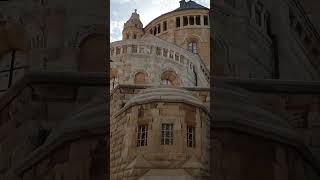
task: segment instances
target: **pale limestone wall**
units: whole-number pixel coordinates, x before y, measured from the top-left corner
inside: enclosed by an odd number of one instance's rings
[[[53,83],[38,85],[24,79],[9,92],[3,96],[0,105],[1,109],[0,114],[0,171],[0,179],[22,179],[46,179],[59,178],[63,177],[69,179],[76,177],[83,179],[106,178],[106,153],[107,143],[105,139],[106,133],[105,114],[107,106],[103,95],[105,91],[104,81],[100,82],[101,87],[85,85],[88,81],[84,79],[78,80],[74,75],[71,79],[78,85],[72,87],[63,85],[58,83]],[[90,115],[90,108],[99,109],[99,102],[91,106],[87,107],[95,98],[102,103],[100,111]],[[44,78],[45,82],[48,83],[53,76],[46,74],[42,74],[42,76],[28,77],[32,80]],[[64,74],[63,78],[54,75],[52,80],[57,79],[64,80],[68,79],[68,75]],[[89,115],[83,111],[77,112],[84,107],[88,110]],[[85,126],[85,132],[91,131],[88,133],[83,133],[80,126]],[[80,117],[72,119],[75,115],[79,115],[83,113]],[[64,171],[67,169],[72,171]]]
[[[175,15],[195,15],[208,16],[208,10],[187,10],[173,15],[161,16],[152,22],[156,25],[161,22],[161,33],[154,36],[149,30],[150,24],[145,28],[145,35],[141,37],[134,29],[124,31],[123,40],[111,43],[110,51],[111,59],[110,85],[111,91],[110,107],[111,129],[110,175],[111,179],[151,179],[158,178],[163,179],[175,177],[175,178],[208,179],[209,159],[209,117],[208,113],[209,105],[209,84],[210,78],[208,58],[209,50],[209,25],[204,25],[201,18],[201,25],[185,26],[178,29],[175,28]],[[161,145],[161,123],[174,123],[174,140],[173,145]],[[148,123],[148,146],[137,147],[137,126],[142,123]],[[196,127],[196,146],[192,148],[187,148],[186,130],[187,124]],[[162,77],[166,71],[173,71],[176,76],[171,86],[163,86]],[[187,51],[187,43],[192,40],[197,40],[199,55]],[[163,32],[163,20],[167,20],[167,29]],[[183,87],[188,91],[182,91],[168,87]],[[137,39],[132,39],[132,33],[137,33]],[[139,73],[139,84],[134,80]],[[168,89],[163,92],[157,92],[158,89]],[[152,102],[152,98],[161,98]],[[184,101],[189,101],[196,104],[189,104]],[[129,33],[129,39],[124,36]]]
[[[156,34],[156,36],[169,42],[177,45],[187,50],[188,42],[192,39],[198,40],[198,46],[199,54],[201,58],[205,63],[207,68],[210,69],[210,27],[209,10],[193,9],[191,10],[186,10],[168,13],[164,15],[158,17],[152,21],[144,28],[146,34],[151,34],[149,30],[153,30],[159,23],[161,26],[161,32]],[[200,25],[195,25],[197,24],[191,25],[183,26],[183,19],[182,21],[183,16],[197,16],[198,14],[200,17]],[[180,23],[180,27],[176,27],[176,17],[181,17]],[[165,32],[163,29],[163,22],[167,20],[167,29]],[[208,16],[208,25],[204,25],[204,16]]]
[[[152,169],[166,168],[167,169],[184,169],[195,177],[205,176],[202,171],[197,172],[197,170],[189,169],[183,165],[187,166],[187,161],[192,160],[194,155],[204,167],[204,172],[209,166],[208,142],[209,136],[209,122],[208,115],[200,109],[196,107],[180,103],[171,103],[155,102],[131,107],[119,114],[113,115],[111,121],[111,149],[110,153],[111,167],[111,179],[136,179]],[[173,145],[161,145],[161,123],[174,123],[174,140]],[[141,123],[148,123],[148,145],[144,147],[136,147],[136,127]],[[196,148],[188,148],[186,142],[186,124],[195,125],[196,129]]]
[[[119,112],[121,108],[123,108],[126,103],[132,98],[145,89],[150,88],[150,86],[140,85],[120,85],[111,91],[110,100],[110,105],[111,103],[110,110],[110,115],[111,117],[115,114]],[[207,107],[208,111],[210,108],[210,92],[209,88],[184,88],[187,90],[194,96],[199,98],[203,104],[203,105]]]
[[[105,25],[106,15],[105,8],[106,4],[104,1],[96,0],[88,2],[86,1],[77,1],[77,6],[74,6],[74,1],[34,1],[26,0],[22,1],[13,1],[1,3],[0,8],[6,22],[16,23],[24,36],[16,41],[15,37],[10,37],[13,44],[23,44],[28,51],[27,55],[27,60],[30,70],[61,71],[79,71],[79,61],[78,56],[81,56],[81,51],[86,51],[80,48],[82,42],[90,35],[95,34],[101,35],[105,41]],[[105,54],[99,53],[100,64],[105,64]],[[94,44],[102,50],[106,46],[106,42],[102,45],[98,43]],[[102,71],[98,68],[91,68],[90,71]]]
[[[164,168],[168,170],[175,170],[178,176],[178,169],[185,169],[186,172],[191,173],[194,178],[202,174],[204,170],[198,171],[181,166],[189,161],[195,163],[191,155],[195,154],[198,160],[206,167],[208,167],[209,151],[208,147],[209,143],[206,139],[209,135],[208,114],[196,106],[189,105],[177,102],[152,102],[144,104],[132,106],[124,111],[123,108],[142,92],[151,87],[144,86],[120,85],[111,92],[111,105],[110,109],[111,121],[111,141],[110,145],[111,175],[111,179],[123,179],[128,178],[136,179],[144,173],[154,169],[153,173],[161,174],[156,168]],[[161,127],[161,122],[172,122],[175,124],[174,145],[170,146],[166,146],[160,145]],[[145,147],[136,147],[136,128],[139,123],[148,123],[148,145]],[[197,134],[196,139],[196,148],[186,148],[186,124],[195,125]],[[208,89],[188,89],[191,94],[199,99],[209,110],[209,93]],[[168,171],[166,175],[172,174]]]
[[[319,63],[317,63],[319,58],[319,38],[316,31],[309,22],[304,13],[293,1],[261,0],[263,7],[261,10],[261,25],[257,25],[257,20],[255,16],[255,8],[257,5],[257,1],[236,1],[234,6],[222,1],[216,1],[213,11],[214,17],[214,41],[220,46],[214,51],[221,51],[214,54],[220,54],[214,61],[221,61],[224,65],[220,65],[220,69],[225,69],[222,76],[246,78],[252,78],[267,79],[274,78],[276,61],[273,48],[276,47],[278,50],[279,63],[280,79],[293,80],[312,80],[319,79]],[[276,39],[268,34],[268,28],[269,28]],[[270,26],[268,27],[268,13],[270,16]],[[301,34],[299,31],[299,25],[301,29]]]
[[[210,74],[206,66],[198,56],[179,47],[162,40],[151,35],[145,35],[143,38],[134,40],[129,40],[114,42],[112,43],[110,52],[111,56],[111,69],[116,69],[118,73],[116,80],[116,84],[134,84],[134,78],[136,73],[141,72],[146,74],[146,84],[153,85],[161,85],[161,77],[162,73],[168,70],[173,70],[177,75],[179,86],[191,86],[208,87]],[[196,82],[194,70],[197,74],[197,86]],[[164,49],[168,50],[166,55],[164,51]],[[136,53],[134,50],[134,45],[136,49]],[[112,77],[110,80],[113,81]],[[112,81],[111,84],[111,89],[112,87]]]

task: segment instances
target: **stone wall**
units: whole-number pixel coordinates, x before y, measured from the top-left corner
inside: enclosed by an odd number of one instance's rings
[[[111,68],[118,70],[117,79],[117,84],[134,84],[134,78],[136,73],[141,72],[145,74],[146,78],[145,84],[153,85],[157,85],[161,84],[161,74],[168,70],[174,71],[177,75],[179,86],[196,86],[207,87],[209,83],[210,76],[209,69],[199,57],[199,56],[189,52],[182,48],[169,43],[158,38],[147,35],[141,38],[143,39],[131,40],[125,40],[118,42],[111,43],[110,56],[111,54]],[[196,81],[195,74],[197,72],[197,79]],[[114,79],[110,78],[111,82]]]
[[[244,79],[251,78],[268,79],[299,80],[314,80],[319,79],[319,65],[318,61],[319,57],[318,49],[319,38],[319,34],[307,17],[305,13],[297,1],[284,1],[265,0],[261,1],[238,1],[232,6],[225,1],[216,1],[213,5],[211,14],[214,18],[213,44],[212,49],[215,60],[213,61],[217,67],[217,72],[222,70],[218,76],[233,77],[238,77]]]
[[[208,10],[200,9],[189,9],[189,10],[170,12],[164,15],[160,16],[152,21],[145,27],[145,31],[147,34],[151,34],[150,31],[151,29],[153,31],[159,24],[162,32],[155,34],[155,36],[186,49],[188,48],[188,43],[193,40],[197,42],[198,48],[198,53],[205,63],[208,69],[210,69],[210,29],[209,18],[207,26],[204,23],[204,16],[209,17]],[[183,16],[190,17],[200,16],[200,25],[196,25],[196,21],[194,21],[194,25],[190,25],[190,23],[186,26],[183,25]],[[176,18],[180,16],[180,27],[176,27]],[[165,20],[167,23],[167,30],[163,31],[163,23]]]
[[[105,179],[106,175],[107,147],[106,134],[107,125],[105,121],[107,109],[104,92],[105,92],[105,78],[104,74],[98,75],[88,75],[45,73],[33,74],[29,74],[20,81],[8,92],[2,98],[0,105],[0,153],[1,151],[0,175],[1,179],[50,179],[54,178],[79,179]],[[95,109],[99,110],[90,115],[90,112],[94,109],[90,108],[89,104],[94,104]],[[85,107],[85,110],[80,110]]]
[[[212,179],[223,180],[221,179],[248,180],[260,179],[263,180],[297,180],[318,179],[320,176],[310,163],[304,158],[301,155],[295,148],[273,141],[269,139],[265,139],[255,135],[238,132],[227,130],[221,130],[215,129],[213,137],[211,140],[211,149],[212,147],[211,156],[211,167]]]
[[[112,116],[118,112],[128,101],[143,90],[151,87],[153,86],[141,85],[118,85],[116,88],[111,91],[110,100],[110,104],[112,104],[112,106],[110,106],[110,112],[111,116]],[[210,95],[209,88],[199,88],[193,87],[195,88],[189,87],[180,87],[187,90],[202,101],[207,108],[210,109]]]
[[[212,108],[215,113],[214,115],[211,140],[211,156],[213,165],[211,171],[214,177],[220,179],[226,178],[237,179],[314,179],[320,178],[319,159],[319,107],[319,83],[315,82],[288,81],[270,80],[253,80],[215,79],[215,86],[226,89],[225,93],[229,91],[230,95],[221,93],[221,89],[214,89],[211,93],[215,94]],[[237,92],[242,94],[242,98],[233,96],[230,92]],[[263,116],[255,116],[260,113]],[[227,113],[232,111],[233,115]],[[273,118],[278,116],[278,120]]]
[[[209,159],[209,119],[208,114],[198,107],[180,102],[178,96],[176,102],[173,98],[171,102],[148,102],[127,107],[131,103],[131,99],[139,95],[139,92],[143,93],[143,90],[148,87],[138,86],[129,86],[121,85],[111,93],[111,122],[110,151],[111,179],[122,179],[131,178],[136,179],[140,177],[144,174],[153,169],[183,169],[191,174],[195,177],[204,177],[208,175]],[[174,123],[174,138],[173,145],[161,145],[161,123]],[[137,147],[137,126],[142,124],[148,124],[148,142],[147,146]],[[195,139],[196,144],[195,148],[187,147],[186,132],[187,125],[191,125],[195,127],[196,136]],[[204,103],[208,100],[208,91],[205,89],[194,89],[193,94],[201,96]],[[188,161],[203,164],[199,167],[188,167]]]

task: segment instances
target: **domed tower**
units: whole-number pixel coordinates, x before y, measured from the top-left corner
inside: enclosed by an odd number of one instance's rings
[[[138,14],[136,9],[135,8],[135,12],[133,12],[129,20],[124,24],[124,28],[122,33],[123,35],[123,40],[130,39],[135,39],[140,38],[142,37],[144,33],[143,26],[142,22],[140,21],[139,14]]]

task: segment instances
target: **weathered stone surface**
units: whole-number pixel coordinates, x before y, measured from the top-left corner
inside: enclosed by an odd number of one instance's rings
[[[147,171],[159,168],[183,168],[181,165],[195,154],[199,160],[199,165],[204,171],[208,171],[208,164],[209,150],[203,144],[207,143],[209,124],[208,111],[202,104],[201,100],[186,90],[163,87],[161,88],[148,88],[140,91],[130,98],[125,106],[121,109],[113,111],[111,115],[111,149],[110,153],[111,161],[111,179],[119,179],[123,178],[123,172],[126,178],[140,177]],[[162,123],[174,123],[173,129],[174,139],[172,145],[161,145],[161,128]],[[137,146],[137,129],[140,124],[148,125],[148,142],[147,146]],[[195,135],[196,147],[187,147],[186,140],[187,126],[191,126],[195,127],[195,132],[200,132]],[[122,84],[112,92],[116,96],[118,96],[117,91],[130,93],[133,91],[122,91]],[[143,166],[143,170],[136,170]],[[161,97],[160,102],[157,98]],[[112,98],[116,102],[115,97]]]

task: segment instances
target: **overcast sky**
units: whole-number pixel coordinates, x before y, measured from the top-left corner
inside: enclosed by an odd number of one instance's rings
[[[110,42],[121,40],[122,38],[122,33],[123,25],[130,17],[135,8],[137,9],[137,13],[140,14],[140,18],[142,22],[144,27],[152,20],[159,16],[163,14],[171,11],[179,7],[179,0],[111,0],[110,15]],[[210,4],[210,0],[192,0],[200,4],[209,8]]]

